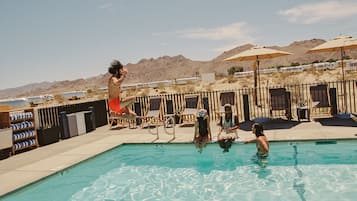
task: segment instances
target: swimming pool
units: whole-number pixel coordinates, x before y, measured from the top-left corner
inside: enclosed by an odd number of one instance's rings
[[[14,200],[19,201],[26,200],[49,200],[56,201],[71,200],[75,201],[84,200],[104,200],[108,201],[117,200],[254,200],[354,200],[357,196],[357,141],[352,141],[298,142],[281,142],[271,143],[271,150],[265,167],[254,157],[255,151],[255,144],[234,144],[229,153],[223,153],[217,144],[209,144],[201,154],[196,151],[193,144],[141,144],[123,145],[100,155],[5,196],[0,199],[5,201]]]

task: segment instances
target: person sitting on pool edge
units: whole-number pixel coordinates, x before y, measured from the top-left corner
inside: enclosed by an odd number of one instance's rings
[[[224,152],[228,152],[234,140],[238,138],[237,128],[238,129],[239,128],[238,121],[237,117],[234,116],[232,110],[232,106],[229,104],[225,104],[224,107],[224,113],[221,118],[220,121],[220,130],[218,134],[218,142],[220,147],[224,149],[223,153]],[[224,131],[223,133],[221,132]]]
[[[263,125],[259,123],[254,123],[252,126],[252,133],[255,134],[256,138],[249,140],[245,141],[244,143],[246,144],[252,142],[256,142],[257,152],[257,156],[260,158],[265,158],[268,156],[269,150],[269,142],[267,138],[264,134],[263,129]]]
[[[195,123],[194,140],[196,148],[201,154],[202,150],[202,149],[206,147],[206,143],[212,139],[210,125],[209,117],[206,110],[204,109],[200,109],[197,113],[197,119]]]

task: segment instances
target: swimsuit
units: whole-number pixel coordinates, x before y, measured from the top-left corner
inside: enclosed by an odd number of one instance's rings
[[[119,98],[113,98],[115,99],[110,99],[108,102],[110,110],[120,115],[125,112],[126,108],[121,108],[120,106],[120,102]]]
[[[221,135],[224,139],[233,138],[235,139],[237,134],[237,132],[233,130],[229,130],[229,128],[231,128],[235,126],[235,120],[233,115],[232,118],[228,119],[228,122],[225,115],[222,115],[220,122],[221,127],[222,127],[225,132],[221,133]]]

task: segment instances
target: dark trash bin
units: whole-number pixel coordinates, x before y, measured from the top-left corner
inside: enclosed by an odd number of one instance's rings
[[[96,123],[96,112],[94,107],[92,106],[90,107],[89,108],[90,113],[91,111],[90,115],[90,119],[87,119],[91,121],[92,125],[92,129],[95,130],[97,126],[96,125],[97,121]]]
[[[90,132],[96,129],[95,125],[96,126],[95,118],[92,112],[93,111],[87,111],[85,112],[84,113],[85,123],[86,129],[86,133]]]
[[[41,128],[37,130],[38,141],[40,146],[43,146],[54,143],[59,141],[60,137],[60,127],[58,126],[53,126],[55,127],[45,128]]]
[[[70,138],[69,129],[67,115],[65,111],[61,112],[60,113],[60,117],[61,133],[61,139],[65,139]]]

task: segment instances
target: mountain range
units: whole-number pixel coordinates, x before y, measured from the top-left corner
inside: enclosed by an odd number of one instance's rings
[[[213,72],[217,75],[226,75],[228,69],[234,66],[242,67],[246,70],[250,70],[253,65],[253,61],[235,62],[231,62],[223,61],[224,59],[249,49],[254,46],[251,44],[246,44],[224,52],[210,61],[195,61],[181,55],[173,56],[164,56],[157,58],[142,59],[138,63],[125,65],[129,72],[128,76],[124,84],[135,83],[143,83],[155,81],[166,80],[196,76],[202,73],[209,73]],[[63,81],[35,83],[15,88],[0,90],[0,99],[33,96],[47,94],[59,94],[67,91],[86,90],[95,90],[102,87],[106,87],[110,74],[106,73],[86,79],[68,80]],[[336,52],[320,53],[316,54],[306,53],[310,49],[325,42],[323,39],[310,39],[312,40],[296,41],[286,46],[270,46],[269,48],[285,51],[292,53],[291,55],[272,59],[262,60],[260,64],[261,68],[275,67],[280,66],[289,66],[293,63],[305,64],[306,63],[311,63],[315,61],[325,61],[329,59],[336,59],[340,58],[340,53]],[[357,58],[357,50],[351,50],[345,53],[352,58]]]

